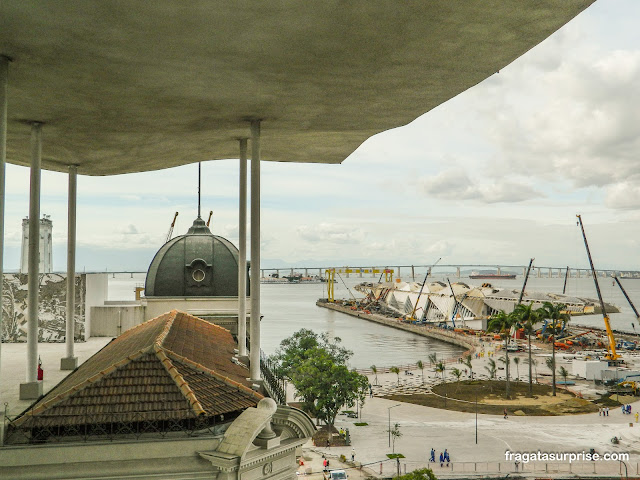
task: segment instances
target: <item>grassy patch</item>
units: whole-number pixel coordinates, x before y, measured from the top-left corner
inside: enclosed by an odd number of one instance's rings
[[[528,397],[528,382],[510,382],[511,395],[509,399],[505,398],[505,381],[475,380],[473,381],[452,382],[435,386],[432,391],[436,394],[394,395],[384,397],[392,400],[438,408],[472,413],[476,411],[476,395],[478,400],[477,409],[478,413],[500,415],[507,409],[508,414],[544,416],[588,413],[597,411],[599,406],[591,402],[577,397],[571,393],[558,388],[556,397],[552,397],[552,387],[545,385],[533,384],[533,398]]]
[[[368,426],[368,423],[366,422],[357,422],[353,424],[356,426]]]

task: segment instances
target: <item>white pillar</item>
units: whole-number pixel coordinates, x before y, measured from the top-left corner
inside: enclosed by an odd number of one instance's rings
[[[251,266],[250,289],[251,306],[250,327],[250,380],[260,380],[260,273],[260,150],[260,120],[251,120],[251,127],[252,154],[251,163],[251,237],[250,244]]]
[[[238,335],[239,355],[243,357],[247,357],[246,338],[246,285],[247,273],[246,250],[247,196],[247,139],[242,137],[239,141],[240,150],[239,179],[239,249],[238,272]]]
[[[74,370],[78,364],[78,359],[74,355],[75,315],[75,264],[76,242],[76,215],[77,193],[77,166],[69,165],[68,190],[68,233],[67,256],[67,281],[66,304],[66,357],[61,359],[61,370]]]
[[[0,56],[0,368],[1,370],[3,318],[2,315],[3,310],[2,306],[3,290],[3,276],[4,272],[3,267],[4,229],[5,195],[5,175],[6,153],[7,112],[7,105],[8,65],[9,59],[4,56]],[[0,446],[3,445],[4,433],[4,418],[0,423]],[[2,400],[2,396],[0,393],[0,405],[3,405]],[[2,384],[2,380],[0,376],[0,385]]]
[[[20,399],[31,399],[38,398],[42,393],[42,383],[37,381],[38,355],[38,312],[39,278],[40,214],[40,190],[41,168],[42,136],[42,123],[33,122],[31,132],[31,161],[30,184],[29,231],[29,261],[27,303],[27,359],[26,382],[20,385]]]

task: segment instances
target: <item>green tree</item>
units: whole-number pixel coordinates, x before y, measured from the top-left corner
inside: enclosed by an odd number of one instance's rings
[[[371,365],[371,367],[370,368],[375,377],[374,384],[377,385],[378,385],[377,369],[376,365]]]
[[[529,387],[528,396],[532,398],[533,394],[532,365],[531,338],[534,328],[534,324],[540,320],[540,313],[536,310],[532,310],[533,302],[531,302],[527,305],[521,304],[516,305],[514,312],[518,325],[522,328],[527,335],[528,343]]]
[[[424,384],[424,365],[422,361],[423,360],[418,360],[416,364],[417,368],[418,368],[421,370],[422,384]]]
[[[394,480],[437,480],[437,477],[433,473],[431,469],[425,468],[421,468],[423,469],[418,469],[408,473],[404,475],[394,477]]]
[[[395,453],[395,441],[403,435],[401,431],[400,432],[400,427],[398,423],[395,423],[394,425],[389,431],[391,435],[392,439],[392,453]]]
[[[470,376],[473,381],[473,371],[472,358],[471,354],[467,354],[464,358],[463,363],[465,366],[469,368],[470,372]]]
[[[393,366],[389,369],[391,373],[395,373],[397,376],[397,384],[399,387],[399,377],[400,371],[398,367],[394,366]]]
[[[271,357],[276,366],[276,371],[289,378],[302,402],[303,409],[320,420],[332,426],[340,409],[345,405],[351,405],[357,401],[363,405],[368,387],[367,377],[349,369],[346,364],[351,352],[339,345],[339,339],[330,340],[327,334],[318,335],[310,330],[302,329],[281,342],[276,354]]]
[[[336,364],[345,364],[351,356],[353,352],[341,346],[341,340],[338,336],[331,340],[326,332],[319,335],[311,330],[307,329],[302,329],[281,341],[280,345],[274,354],[270,358],[273,362],[275,366],[275,373],[284,377],[290,378],[293,371],[303,362],[315,353],[315,348],[320,348],[326,351]]]
[[[556,337],[564,328],[566,324],[570,319],[570,316],[564,312],[566,305],[564,304],[554,304],[550,302],[544,302],[542,307],[538,311],[541,317],[549,320],[550,324],[545,328],[549,332],[552,345],[552,355],[554,367],[552,371],[552,395],[556,397],[556,390],[555,349]]]
[[[516,317],[512,314],[506,314],[504,310],[502,310],[490,318],[488,325],[487,331],[498,332],[505,342],[505,356],[506,360],[505,364],[506,374],[506,384],[505,395],[508,399],[510,396],[509,369],[508,343],[509,341],[511,328],[516,322]]]

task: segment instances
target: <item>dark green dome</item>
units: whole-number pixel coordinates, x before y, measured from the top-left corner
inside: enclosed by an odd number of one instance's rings
[[[165,243],[156,254],[148,270],[145,285],[145,297],[189,297],[238,296],[238,249],[230,242],[222,237],[213,235],[202,219],[198,217],[185,235],[179,236]]]

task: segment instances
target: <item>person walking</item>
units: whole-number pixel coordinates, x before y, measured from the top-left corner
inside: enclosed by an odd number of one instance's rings
[[[504,412],[504,419],[507,419],[508,417],[507,409],[505,407]]]
[[[441,452],[439,456],[440,464],[441,467],[443,467],[444,463],[444,456],[442,452]]]
[[[356,453],[354,448],[352,448],[351,455],[351,461],[353,462],[355,461],[355,457]]]
[[[431,449],[430,454],[430,462],[435,463],[435,451],[432,447]],[[638,415],[636,412],[636,416]]]

